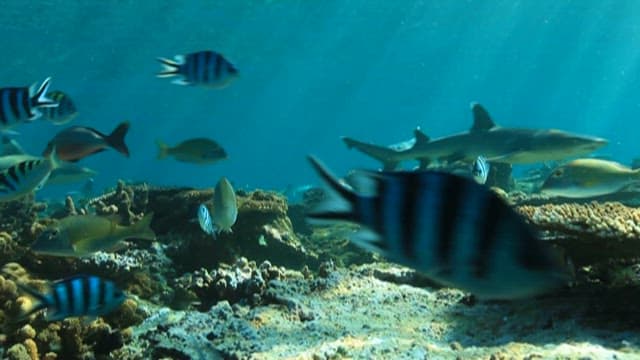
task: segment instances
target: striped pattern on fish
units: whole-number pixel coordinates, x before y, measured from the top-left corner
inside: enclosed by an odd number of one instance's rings
[[[57,103],[58,107],[48,107],[41,110],[43,119],[57,125],[61,125],[67,123],[77,116],[78,112],[74,104],[69,96],[61,91],[56,91],[49,92],[49,98]]]
[[[45,158],[31,159],[19,162],[1,171],[0,172],[0,202],[13,200],[19,198],[37,190],[41,189],[48,179],[52,171],[59,167],[59,161],[55,153]]]
[[[50,78],[46,78],[36,92],[33,87],[8,87],[0,88],[0,127],[5,129],[13,126],[19,123],[33,121],[42,115],[38,108],[55,107],[59,104],[45,96],[50,84]]]
[[[215,235],[215,232],[212,220],[208,209],[205,204],[200,204],[198,208],[198,219],[200,227],[206,234],[211,235]]]
[[[38,303],[22,317],[27,317],[41,310],[46,309],[46,314],[45,318],[49,321],[55,321],[76,316],[99,316],[107,314],[121,305],[127,296],[111,281],[96,276],[86,275],[79,275],[62,279],[52,283],[48,292],[44,294],[38,292],[18,282],[20,288],[38,300]]]
[[[489,173],[490,169],[490,165],[486,159],[482,156],[478,156],[472,164],[471,169],[471,173],[475,181],[481,184],[485,184],[487,180]]]
[[[450,174],[431,171],[407,172],[361,172],[354,180],[361,192],[357,193],[342,184],[315,158],[310,158],[312,165],[333,191],[326,202],[307,215],[310,220],[342,220],[360,224],[365,228],[352,240],[359,246],[382,254],[395,262],[418,270],[439,283],[471,292],[482,298],[509,299],[534,295],[558,286],[568,279],[562,265],[555,259],[547,245],[537,238],[521,217],[492,191],[470,179]]]
[[[180,76],[183,77],[172,82],[179,85],[200,85],[215,88],[222,88],[227,86],[234,79],[238,76],[238,70],[227,60],[219,53],[212,51],[201,51],[183,55],[175,55],[175,61],[164,58],[158,58],[158,60],[163,66],[163,70],[156,75],[159,77],[167,77]]]

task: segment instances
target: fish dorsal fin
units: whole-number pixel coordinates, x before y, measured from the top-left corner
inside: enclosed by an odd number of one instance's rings
[[[429,142],[431,140],[430,139],[425,133],[421,131],[420,127],[418,127],[414,130],[414,134],[415,140],[416,145],[421,144],[425,144]]]
[[[472,102],[470,105],[472,111],[473,117],[473,123],[470,132],[485,131],[489,130],[497,126],[496,125],[491,118],[487,110],[483,106],[476,102]]]

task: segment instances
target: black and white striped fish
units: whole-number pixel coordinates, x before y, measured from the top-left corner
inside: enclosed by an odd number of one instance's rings
[[[210,213],[208,209],[205,204],[200,204],[198,208],[198,220],[200,227],[206,234],[215,236],[215,231]]]
[[[36,92],[34,87],[10,87],[0,88],[0,128],[7,129],[19,123],[32,121],[41,116],[40,108],[53,107],[59,106],[56,102],[46,97],[46,93],[49,87],[50,82],[50,78],[46,78]]]
[[[163,70],[156,75],[162,78],[166,77],[181,76],[181,78],[173,81],[174,84],[183,85],[198,85],[216,88],[222,88],[227,86],[239,75],[237,69],[219,53],[212,51],[202,51],[183,55],[177,55],[174,57],[175,61],[164,58],[157,58],[163,64]]]
[[[420,271],[435,281],[447,286],[459,288],[483,298],[498,299],[510,299],[534,295],[558,286],[568,279],[565,270],[546,244],[537,238],[521,217],[492,191],[470,179],[446,173],[430,171],[404,172],[359,172],[359,176],[351,178],[359,185],[352,188],[345,186],[316,159],[309,157],[313,167],[332,189],[326,202],[307,215],[310,220],[341,220],[360,224],[365,228],[352,240],[363,248],[380,253],[393,261]],[[353,188],[360,189],[357,194]]]
[[[478,156],[472,164],[471,169],[471,174],[476,182],[480,184],[485,184],[487,180],[489,173],[490,169],[490,165],[487,161],[483,156]]]
[[[69,96],[61,91],[56,90],[49,93],[49,98],[57,103],[57,107],[42,108],[42,119],[50,122],[56,125],[62,125],[67,123],[74,119],[77,116],[78,112],[73,102]]]
[[[0,171],[0,202],[17,199],[40,189],[47,181],[52,171],[60,167],[60,161],[57,156],[57,152],[54,151],[46,157],[29,159],[24,160],[12,165],[5,169]]]
[[[106,315],[121,305],[127,297],[113,282],[96,276],[86,275],[77,275],[53,282],[47,292],[43,294],[18,282],[19,287],[37,300],[36,304],[21,317],[25,318],[41,310],[46,309],[45,319],[52,322],[75,316],[88,316],[92,317]]]

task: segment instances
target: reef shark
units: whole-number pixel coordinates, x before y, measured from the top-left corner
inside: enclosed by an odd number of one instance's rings
[[[488,161],[515,164],[524,164],[559,160],[588,154],[608,144],[606,139],[572,133],[554,129],[503,128],[495,124],[488,112],[480,104],[473,102],[471,106],[473,117],[473,125],[468,131],[436,139],[430,139],[419,127],[414,130],[414,138],[388,147],[363,142],[347,137],[341,138],[349,148],[353,148],[382,162],[385,170],[394,170],[401,161],[417,160],[421,169],[425,168],[433,161],[450,164],[459,161],[471,162],[479,156],[484,156]]]

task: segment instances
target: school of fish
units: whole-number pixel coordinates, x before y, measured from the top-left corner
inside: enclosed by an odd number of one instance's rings
[[[337,178],[315,157],[309,156],[310,163],[327,187],[327,199],[306,214],[310,222],[350,222],[362,228],[351,240],[360,247],[380,254],[392,261],[418,270],[435,282],[467,291],[483,299],[513,299],[537,295],[564,286],[570,278],[570,270],[513,209],[489,188],[494,164],[523,164],[562,160],[586,155],[608,144],[606,139],[551,129],[510,128],[498,126],[483,106],[475,102],[470,105],[474,123],[468,131],[435,139],[416,128],[411,139],[385,146],[342,137],[344,144],[382,162],[382,171],[355,170],[344,179]],[[127,158],[132,155],[124,139],[133,124],[123,120],[108,133],[86,125],[76,125],[60,130],[45,144],[41,156],[26,153],[9,134],[16,128],[40,118],[54,125],[64,125],[81,117],[70,93],[58,90],[47,93],[53,79],[47,78],[38,86],[0,87],[0,131],[2,135],[2,153],[0,157],[0,202],[19,199],[49,184],[63,184],[84,181],[91,185],[98,173],[75,163],[112,148]],[[119,218],[85,214],[58,219],[42,233],[30,248],[36,256],[83,257],[102,251],[116,251],[127,246],[126,240],[152,240],[156,237],[151,227],[154,214],[147,214],[132,225],[122,225]],[[47,320],[52,321],[74,316],[101,316],[118,307],[127,296],[112,281],[91,275],[78,275],[50,282],[49,290],[42,293],[18,282],[19,288],[36,300],[34,306],[24,313],[24,318],[45,309]],[[640,183],[639,172],[610,161],[591,159],[578,159],[558,166],[543,183],[541,191],[552,196],[591,197],[619,191]],[[162,67],[156,77],[171,78],[175,85],[225,89],[240,77],[238,68],[218,51],[204,50],[157,59]],[[215,186],[212,198],[193,210],[194,219],[205,234],[213,237],[233,230],[239,214],[236,193],[228,179],[222,176]],[[200,136],[181,140],[172,146],[157,139],[158,159],[172,158],[179,162],[208,165],[228,158],[227,152],[217,141]],[[314,187],[305,185],[286,189],[292,199]],[[393,171],[404,161],[418,161],[415,171]],[[451,167],[449,172],[433,166]]]

